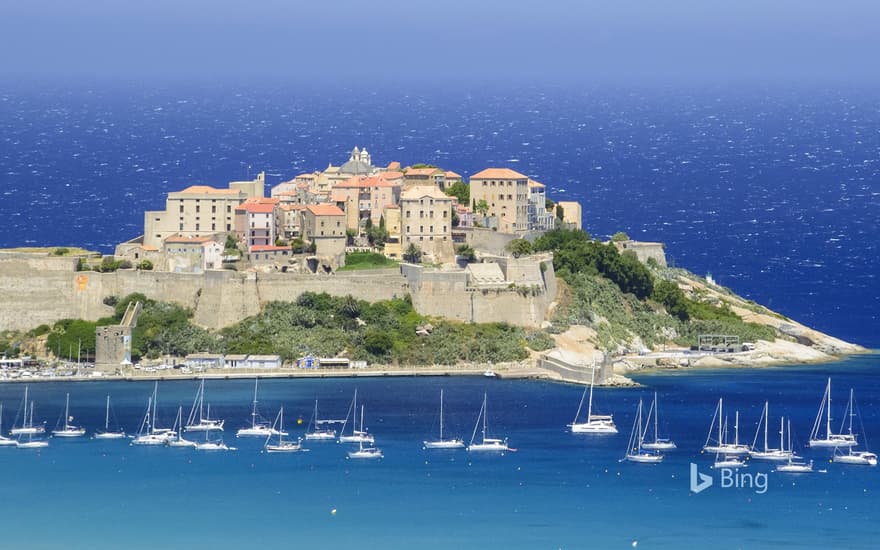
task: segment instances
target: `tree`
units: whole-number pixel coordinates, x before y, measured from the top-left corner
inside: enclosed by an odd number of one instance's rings
[[[661,280],[655,284],[651,295],[651,299],[663,305],[668,313],[678,318],[683,321],[687,321],[689,317],[687,300],[683,292],[678,285],[671,281]]]
[[[457,198],[459,204],[467,206],[470,201],[470,186],[462,181],[457,181],[447,186],[445,192],[448,196],[452,196]]]
[[[349,246],[353,245],[355,237],[357,236],[357,231],[353,229],[349,228],[347,228],[345,232],[346,236],[346,245]]]
[[[293,254],[299,254],[303,253],[307,251],[307,245],[303,239],[299,237],[295,237],[297,238],[292,239],[290,245]]]
[[[375,329],[369,329],[364,336],[364,346],[369,353],[381,357],[386,355],[392,348],[394,344],[394,341],[391,335],[386,331]]]
[[[532,246],[530,242],[524,239],[514,239],[507,244],[505,248],[509,252],[515,257],[518,257],[530,254],[532,251]]]
[[[564,209],[561,204],[556,204],[555,208],[556,216],[557,220],[561,223],[564,219]]]
[[[468,262],[472,262],[476,260],[475,251],[470,245],[464,244],[456,248],[456,253]]]
[[[611,241],[614,242],[619,242],[630,241],[630,237],[624,232],[620,231],[615,233],[615,234],[611,236]]]
[[[482,199],[477,201],[474,207],[474,211],[479,214],[483,216],[487,215],[489,210],[489,206],[486,200]]]
[[[224,252],[233,251],[240,252],[236,238],[232,234],[227,235],[224,247]]]
[[[422,250],[414,243],[410,243],[404,252],[403,255],[404,260],[410,263],[417,264],[421,262]]]
[[[137,266],[137,269],[142,270],[152,270],[154,267],[153,263],[149,260],[147,259],[142,260]]]
[[[545,198],[545,210],[549,211],[553,209],[554,208],[555,204],[551,199],[547,198]]]

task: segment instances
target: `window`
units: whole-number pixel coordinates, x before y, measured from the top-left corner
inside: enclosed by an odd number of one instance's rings
[[[447,227],[445,224],[443,227],[443,232],[446,233],[447,231]]]
[[[195,208],[195,212],[198,213],[200,212],[200,206],[197,204]]]
[[[411,217],[411,212],[412,211],[408,210],[406,212],[406,217],[409,218]],[[158,219],[157,220],[158,222]]]
[[[185,224],[181,223],[179,225],[179,230],[182,231],[183,231],[184,225]]]
[[[212,205],[212,213],[216,213],[216,205]]]
[[[231,224],[227,224],[226,227],[226,231],[231,231]]]
[[[432,225],[430,227],[429,225],[429,230],[432,234],[434,231],[434,226]]]
[[[216,224],[214,223],[212,223],[211,227],[212,231],[215,230],[216,230]]]
[[[406,228],[406,232],[409,233],[410,233],[411,229],[409,225],[407,225]]]
[[[227,213],[231,213],[231,205],[227,205]]]
[[[182,213],[184,212],[184,206],[182,202],[181,203],[179,207],[179,212]],[[158,222],[158,219],[157,220]]]
[[[422,225],[419,226],[419,231],[420,233],[424,233],[424,226]]]

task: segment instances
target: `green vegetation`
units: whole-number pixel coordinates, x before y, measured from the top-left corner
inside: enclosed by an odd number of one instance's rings
[[[140,262],[137,266],[138,271],[139,270],[153,270],[154,266],[152,262],[150,260],[144,259],[144,260]]]
[[[555,347],[556,345],[555,340],[547,332],[541,331],[535,331],[530,333],[526,337],[526,344],[531,349],[538,352],[547,350]]]
[[[507,244],[505,248],[509,252],[515,257],[518,257],[530,254],[532,251],[532,244],[528,241],[524,239],[514,239]]]
[[[452,185],[448,185],[445,191],[446,195],[456,197],[459,203],[460,204],[466,206],[470,203],[470,186],[462,181],[455,181]]]
[[[418,163],[411,166],[410,167],[410,168],[417,169],[430,168],[435,169],[439,168],[437,166],[430,164]]]
[[[221,331],[219,336],[226,353],[278,353],[288,361],[309,354],[328,357],[340,355],[378,363],[395,363],[409,365],[432,364],[453,364],[463,361],[494,362],[524,359],[527,355],[523,346],[525,337],[521,329],[502,324],[467,324],[431,319],[433,330],[429,336],[418,336],[415,329],[430,320],[417,314],[408,298],[371,303],[348,297],[334,297],[324,293],[303,293],[295,303],[272,302],[259,314]]]
[[[631,250],[620,254],[614,245],[592,240],[588,234],[579,230],[558,229],[547,233],[534,242],[535,251],[550,250],[554,252],[554,269],[569,288],[571,298],[557,311],[553,329],[556,333],[575,323],[593,327],[597,332],[597,342],[602,349],[612,350],[631,346],[637,338],[647,347],[671,341],[679,345],[693,345],[700,333],[715,333],[738,335],[744,341],[760,339],[773,340],[777,335],[773,328],[753,323],[746,323],[725,304],[715,305],[698,295],[688,297],[674,281],[664,277],[676,276],[671,270],[661,270],[655,261],[650,268],[640,263]],[[612,239],[627,239],[626,234],[618,233]]]
[[[456,254],[461,257],[467,262],[474,262],[476,259],[476,255],[475,250],[471,246],[466,244],[462,244],[456,248]]]
[[[70,357],[76,359],[78,356],[84,360],[89,360],[94,357],[96,336],[95,334],[97,323],[83,320],[64,319],[55,323],[48,335],[46,348],[58,357]]]
[[[404,260],[409,263],[417,264],[421,262],[422,252],[420,248],[414,243],[410,243],[402,255]]]
[[[476,201],[473,207],[474,212],[484,216],[488,213],[489,209],[488,203],[484,199],[480,199],[482,200]]]
[[[621,242],[627,241],[631,240],[627,233],[623,232],[617,232],[613,235],[612,235],[610,240],[613,242]]]
[[[390,259],[381,254],[372,252],[352,252],[345,255],[345,266],[338,269],[337,271],[346,271],[372,269],[397,267],[399,263]]]
[[[374,226],[371,219],[367,218],[365,225],[365,233],[370,244],[378,247],[382,247],[389,237],[389,234],[386,228],[384,216],[381,216],[378,227]]]

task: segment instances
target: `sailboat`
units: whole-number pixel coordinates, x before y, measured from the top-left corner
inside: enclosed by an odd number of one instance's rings
[[[277,426],[278,437],[275,443],[271,442],[272,436],[268,437],[264,445],[265,452],[288,452],[309,451],[302,447],[300,438],[296,442],[288,441],[284,441],[283,408],[281,406],[273,424],[273,429]]]
[[[74,418],[69,415],[69,392],[66,395],[66,401],[64,417],[64,426],[60,429],[53,430],[52,434],[56,437],[66,437],[64,438],[80,437],[84,435],[86,431],[84,427],[78,427],[69,423]]]
[[[765,400],[765,406],[753,441],[752,448],[749,452],[750,458],[759,460],[778,461],[787,461],[793,453],[784,449],[784,428],[783,419],[780,419],[780,437],[779,448],[775,449],[769,447],[768,437],[769,427],[769,403]],[[760,432],[763,424],[763,450],[757,449],[757,442]]]
[[[345,421],[340,431],[339,443],[366,443],[373,444],[375,440],[373,435],[368,433],[364,428],[364,406],[361,407],[360,426],[358,428],[357,415],[357,389],[355,389],[353,400]],[[352,421],[352,430],[351,435],[345,435],[345,430],[350,417]]]
[[[852,434],[833,434],[831,427],[831,379],[829,376],[827,384],[813,428],[810,436],[809,445],[812,448],[826,448],[849,447],[857,445],[856,437]],[[825,432],[824,436],[821,435],[823,412],[825,417]]]
[[[336,439],[336,430],[329,428],[319,428],[323,423],[318,416],[318,402],[316,398],[313,415],[309,425],[310,430],[307,429],[307,433],[305,435],[305,439],[308,440],[327,441]]]
[[[836,447],[832,460],[836,462],[847,464],[860,465],[876,466],[878,462],[877,454],[867,451],[853,451],[853,446],[848,446],[845,454],[841,452]],[[846,435],[855,439],[852,420],[855,415],[853,390],[851,388],[849,403],[847,409],[847,413],[849,420],[849,427]]]
[[[591,382],[588,390],[585,388],[573,422],[568,425],[572,433],[581,433],[603,435],[611,435],[619,433],[613,421],[612,415],[593,415],[592,410],[593,395],[595,372],[595,365],[591,371]],[[585,422],[578,422],[578,420],[587,391],[589,391],[588,412]]]
[[[224,420],[220,419],[210,419],[210,403],[207,407],[207,414],[205,414],[204,400],[205,382],[204,377],[201,381],[184,429],[187,431],[223,431]]]
[[[37,432],[27,431],[21,434],[16,442],[16,447],[29,449],[36,448],[43,448],[48,447],[48,441],[40,439],[34,440],[32,436],[43,433],[44,431]],[[29,421],[28,418],[27,410],[25,410],[25,426],[33,426],[33,414],[34,404],[31,400],[30,407]],[[26,436],[26,440],[22,440],[22,436]]]
[[[464,444],[463,440],[458,438],[446,439],[443,438],[444,417],[443,416],[443,391],[441,388],[440,397],[440,421],[439,440],[425,441],[423,443],[425,449],[453,449],[464,448]]]
[[[163,445],[170,439],[178,434],[172,429],[156,427],[158,385],[157,381],[154,386],[154,390],[152,394],[148,399],[147,408],[142,422],[137,435],[132,440],[132,445]]]
[[[23,422],[21,427],[14,427],[10,431],[10,435],[36,435],[45,433],[45,426],[42,424],[35,426],[33,424],[33,401],[30,402],[30,417],[28,414],[28,408],[29,404],[28,399],[28,385],[25,385],[25,391],[22,408],[23,414]]]
[[[96,439],[121,439],[125,437],[125,432],[117,427],[117,431],[111,431],[109,427],[110,405],[110,396],[107,395],[106,403],[105,422],[104,430],[96,433],[93,437]]]
[[[776,472],[791,473],[813,473],[813,463],[812,459],[808,464],[794,454],[791,439],[791,427],[789,419],[788,424],[787,438],[788,442],[788,450],[789,454],[787,462],[776,467]],[[782,450],[786,450],[784,446]]]
[[[645,432],[642,428],[642,417],[643,403],[640,398],[638,406],[636,418],[634,422],[626,453],[624,458],[628,461],[640,463],[660,463],[663,459],[663,455],[656,451],[652,452],[643,449],[643,443]],[[650,422],[650,412],[648,420]]]
[[[735,456],[747,454],[750,448],[744,444],[740,444],[738,439],[739,415],[738,411],[736,412],[735,429],[735,441],[731,444],[725,442],[727,423],[726,419],[723,415],[723,399],[719,398],[718,404],[715,410],[706,441],[703,447],[703,452],[710,452],[723,455],[730,455]],[[717,420],[717,439],[713,441],[714,429]]]
[[[258,379],[255,378],[254,396],[251,417],[252,421],[250,427],[242,428],[237,431],[236,437],[261,437],[265,438],[274,435],[279,435],[279,432],[272,427],[268,425],[260,419],[257,410]],[[282,435],[288,435],[286,433]]]
[[[654,399],[648,414],[648,418],[650,419],[653,413],[654,424],[653,435],[653,440],[644,441],[642,444],[642,449],[659,451],[675,449],[676,445],[671,439],[659,437],[659,414],[657,392],[654,392]],[[646,427],[646,433],[648,428]]]
[[[467,448],[468,451],[479,452],[500,452],[512,450],[507,443],[507,439],[487,438],[487,394],[484,392],[484,399],[474,429],[470,443]],[[475,443],[476,435],[482,419],[482,436],[480,443]]]
[[[368,447],[364,447],[364,441],[358,441],[358,450],[348,452],[347,455],[349,459],[374,459],[383,458],[383,454],[381,450],[371,445]]]
[[[183,431],[181,428],[182,420],[182,407],[178,406],[178,411],[172,431],[176,433],[176,437],[171,437],[167,439],[167,444],[169,447],[182,448],[191,448],[196,447],[197,444],[193,441],[184,439],[182,435]]]
[[[2,426],[3,412],[3,406],[1,401],[0,404],[0,446],[13,446],[17,444],[15,439],[3,436]]]

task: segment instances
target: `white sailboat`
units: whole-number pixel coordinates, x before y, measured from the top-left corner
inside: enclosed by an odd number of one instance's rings
[[[210,419],[210,404],[207,405],[207,414],[205,414],[204,396],[205,390],[205,380],[204,377],[201,381],[184,429],[187,431],[223,431],[224,420],[220,419]]]
[[[568,425],[572,433],[580,433],[602,435],[611,435],[619,433],[614,423],[612,415],[596,415],[592,413],[593,394],[595,373],[595,365],[591,371],[591,383],[589,387],[588,413],[585,422],[578,422],[584,400],[587,394],[586,387],[581,399],[574,419],[572,423]]]
[[[769,402],[765,401],[765,406],[763,410],[749,454],[750,458],[758,460],[777,461],[788,461],[794,453],[784,448],[784,420],[780,418],[780,434],[779,448],[770,448],[768,439],[769,431]],[[763,425],[763,449],[759,451],[757,444],[762,425]]]
[[[103,431],[98,431],[93,437],[96,439],[121,439],[126,437],[124,430],[118,428],[114,431],[111,431],[109,427],[110,405],[110,396],[107,395],[106,403],[105,424]]]
[[[658,463],[662,461],[664,457],[657,451],[650,452],[650,451],[643,449],[643,442],[645,434],[642,427],[642,417],[643,403],[640,398],[638,406],[636,418],[634,421],[626,453],[624,458],[628,461],[640,463]],[[650,422],[650,415],[648,420]]]
[[[53,436],[66,438],[79,437],[85,435],[86,430],[82,427],[78,427],[69,423],[74,419],[69,413],[69,392],[66,395],[66,401],[64,417],[64,423],[63,427],[52,431]]]
[[[484,392],[484,399],[467,450],[471,452],[501,452],[513,450],[507,445],[507,439],[491,438],[487,438],[487,418],[488,414],[487,407],[487,394]],[[475,443],[476,435],[479,428],[482,419],[482,436],[480,442]]]
[[[10,435],[37,435],[45,433],[45,424],[33,425],[33,402],[28,403],[28,385],[25,385],[25,391],[22,408],[23,414],[23,422],[21,427],[13,427],[10,431]],[[30,405],[30,416],[27,412]]]
[[[260,437],[265,438],[274,435],[279,435],[279,432],[270,426],[260,418],[257,409],[257,405],[258,379],[255,378],[254,395],[251,417],[251,426],[239,429],[236,434],[236,437]],[[286,433],[282,435],[288,435]]]
[[[319,426],[325,424],[318,418],[318,402],[316,398],[313,415],[306,433],[304,438],[307,440],[325,441],[336,440],[336,430],[329,428],[320,428]]]
[[[44,433],[44,431],[38,432],[26,431],[21,433],[21,434],[16,442],[16,448],[23,448],[27,449],[42,448],[48,447],[48,441],[41,439],[33,439],[33,436]],[[33,426],[33,414],[34,404],[31,400],[29,420],[24,423],[28,426]],[[25,414],[27,419],[27,411],[26,409]]]
[[[737,410],[735,417],[735,439],[734,443],[728,443],[725,441],[727,428],[727,422],[723,414],[723,399],[719,398],[718,404],[715,410],[706,441],[703,447],[703,451],[724,455],[738,456],[747,454],[750,448],[744,444],[740,444],[738,439],[739,415]],[[714,431],[717,422],[717,439],[712,439],[716,432]]]
[[[308,449],[303,449],[300,438],[295,442],[284,440],[283,405],[279,411],[273,424],[273,428],[277,427],[278,436],[276,442],[272,442],[272,436],[268,437],[264,445],[264,450],[269,453],[280,452],[291,452],[308,451]]]
[[[147,408],[142,422],[137,435],[132,440],[132,445],[144,445],[149,446],[164,445],[177,434],[174,430],[167,428],[156,428],[158,386],[158,381],[154,385],[154,390],[148,401]]]
[[[856,437],[852,434],[836,434],[832,432],[831,425],[831,378],[829,377],[816,419],[810,436],[809,445],[812,448],[826,448],[849,447],[857,445]],[[824,436],[820,434],[823,425],[822,418],[824,414],[825,420],[824,424],[825,428]]]
[[[746,463],[738,455],[721,454],[717,454],[712,467],[716,469],[723,468],[737,468],[746,467]]]
[[[383,458],[384,455],[380,449],[373,446],[364,447],[364,441],[358,441],[358,450],[348,452],[347,455],[349,459],[376,459]]]
[[[367,432],[364,428],[364,409],[362,405],[361,409],[360,422],[360,427],[358,427],[357,416],[357,390],[356,388],[351,406],[341,429],[339,439],[339,443],[366,443],[373,444],[375,440],[373,435]],[[352,430],[351,435],[346,435],[345,430],[350,418],[352,422]]]
[[[654,426],[653,433],[653,440],[647,440],[642,443],[642,449],[651,450],[659,451],[676,449],[676,445],[670,438],[659,438],[659,414],[657,392],[655,392],[653,402],[648,414],[648,418],[650,419],[653,413]],[[646,433],[648,428],[646,427]]]
[[[2,429],[3,409],[3,405],[4,404],[0,403],[0,446],[16,446],[16,440],[2,435],[3,433]]]
[[[877,454],[867,451],[854,451],[852,446],[847,446],[847,453],[842,453],[836,447],[832,460],[839,463],[857,465],[877,466],[878,461]],[[855,416],[853,391],[851,388],[849,403],[847,409],[847,413],[849,420],[849,426],[847,435],[855,439],[853,428],[853,417]]]
[[[183,431],[181,428],[182,420],[182,407],[179,405],[177,415],[172,430],[177,433],[176,437],[171,437],[167,439],[167,444],[169,447],[180,448],[193,448],[197,446],[196,442],[185,439],[182,435]]]
[[[787,462],[776,467],[776,472],[789,473],[813,473],[813,461],[805,462],[794,454],[791,439],[791,428],[790,421],[788,421],[788,428],[787,435],[789,456]],[[784,446],[782,450],[786,450]]]
[[[439,440],[425,441],[423,443],[425,449],[457,449],[465,447],[463,440],[459,438],[444,439],[443,434],[444,421],[443,410],[443,391],[441,388],[440,397],[440,423]]]

